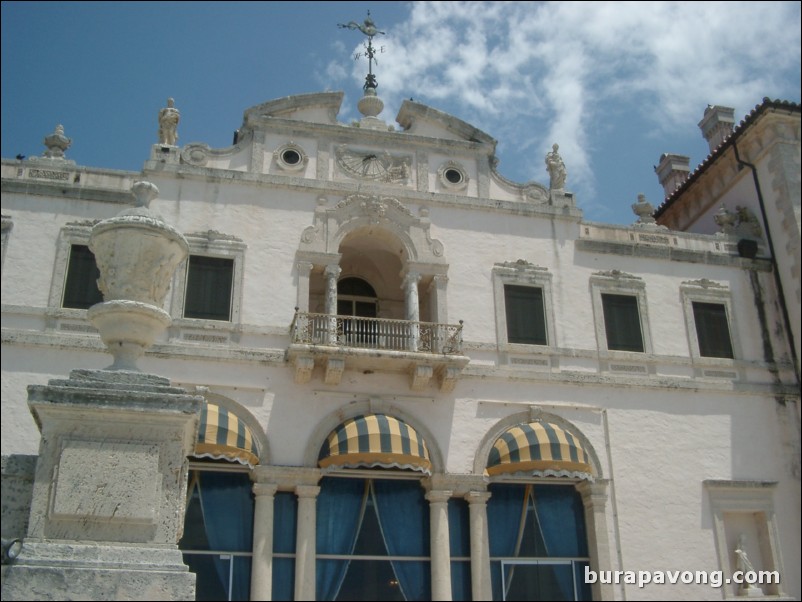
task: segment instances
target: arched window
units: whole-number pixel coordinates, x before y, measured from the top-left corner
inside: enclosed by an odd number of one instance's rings
[[[418,477],[432,470],[426,443],[411,426],[393,417],[382,414],[366,414],[346,420],[330,433],[321,449],[318,464],[329,474],[321,480],[317,506],[317,600],[427,600],[431,598],[429,511]]]
[[[339,315],[374,318],[377,317],[377,296],[375,291],[371,285],[366,281],[360,278],[354,277],[349,277],[340,280],[337,284],[338,297],[337,300],[337,314]]]
[[[576,480],[592,478],[593,471],[589,457],[577,438],[556,424],[536,421],[512,426],[497,438],[489,454],[486,471],[489,476],[505,479],[488,486],[491,496],[487,506],[493,600],[591,600],[590,586],[584,583],[584,569],[590,564],[582,499],[572,483]],[[553,480],[550,484],[543,477]]]
[[[189,570],[197,575],[196,600],[249,600],[250,592],[254,507],[254,502],[248,468],[259,463],[258,450],[254,436],[244,421],[223,407],[213,403],[207,403],[202,410],[200,427],[193,457],[201,461],[192,463],[189,478],[184,530],[179,546]]]

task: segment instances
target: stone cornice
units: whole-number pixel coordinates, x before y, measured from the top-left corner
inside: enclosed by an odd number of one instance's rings
[[[647,390],[666,390],[718,392],[729,394],[794,396],[799,393],[793,384],[784,385],[767,382],[748,382],[723,379],[676,377],[651,374],[647,377],[612,374],[608,372],[575,372],[565,369],[555,372],[545,372],[501,365],[491,366],[468,365],[462,370],[461,381],[474,379],[542,383],[550,385],[632,387]],[[156,343],[146,352],[146,357],[203,361],[209,360],[278,367],[288,366],[285,356],[285,349],[260,349],[231,346],[203,346],[195,344],[184,344],[180,342]],[[42,332],[4,328],[1,335],[2,344],[77,350],[105,353],[105,349],[98,336],[66,333],[60,331]],[[767,364],[763,362],[741,362],[728,360],[727,371],[736,372],[746,369],[771,372],[791,370],[788,364]],[[650,355],[639,359],[650,364],[691,366],[691,359]],[[571,357],[594,357],[598,353],[592,350],[554,349],[552,355]],[[789,373],[789,384],[794,379]]]
[[[130,192],[119,190],[100,188],[92,188],[65,183],[22,179],[3,179],[0,185],[0,190],[4,193],[22,193],[27,195],[55,197],[79,200],[94,201],[125,205],[132,204],[133,198]]]
[[[155,169],[156,165],[147,163],[142,176],[157,182],[166,177],[174,177],[215,183],[230,182],[245,186],[267,186],[271,188],[305,192],[316,196],[345,197],[357,193],[366,195],[393,196],[405,203],[421,204],[431,207],[435,206],[506,213],[522,216],[540,217],[578,222],[582,216],[581,210],[575,208],[554,206],[517,200],[505,200],[464,196],[455,194],[444,194],[407,190],[399,191],[397,187],[372,182],[356,181],[324,181],[293,176],[251,173],[184,165],[161,164]]]

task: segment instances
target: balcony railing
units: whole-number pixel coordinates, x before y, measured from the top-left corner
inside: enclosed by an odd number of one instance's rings
[[[449,355],[460,355],[462,351],[462,320],[458,325],[398,320],[296,312],[290,329],[293,343],[298,344],[323,345],[349,348],[404,351]]]

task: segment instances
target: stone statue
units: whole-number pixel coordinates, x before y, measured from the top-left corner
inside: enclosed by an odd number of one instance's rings
[[[756,240],[762,239],[762,229],[759,221],[757,217],[748,207],[742,206],[736,206],[736,212],[738,223],[735,230],[736,235],[745,238],[750,238]]]
[[[559,147],[555,142],[552,148],[553,150],[547,154],[545,160],[546,166],[550,176],[550,184],[549,188],[552,190],[560,190],[564,189],[567,175],[565,165],[558,151]]]
[[[713,217],[714,221],[720,228],[719,234],[730,236],[734,234],[735,226],[737,220],[737,216],[728,210],[723,203],[718,212]]]
[[[743,533],[739,535],[734,553],[736,557],[736,570],[741,572],[742,582],[740,586],[741,595],[754,596],[762,594],[762,590],[753,584],[747,583],[744,578],[747,572],[755,573],[755,568],[749,558],[745,549],[746,545],[746,537]]]
[[[158,134],[159,138],[159,143],[171,146],[175,146],[178,138],[177,127],[180,120],[180,111],[174,107],[174,98],[167,98],[167,107],[161,109],[158,116],[159,126]]]

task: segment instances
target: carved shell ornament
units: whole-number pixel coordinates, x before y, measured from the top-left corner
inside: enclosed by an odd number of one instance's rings
[[[387,208],[387,204],[373,197],[362,202],[361,205],[362,210],[369,218],[372,224],[378,224],[385,216]]]

